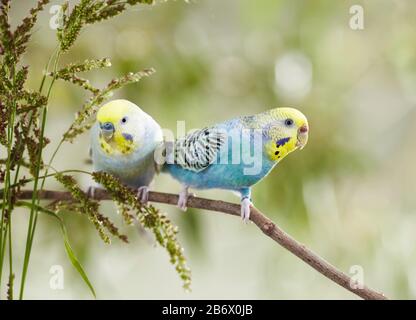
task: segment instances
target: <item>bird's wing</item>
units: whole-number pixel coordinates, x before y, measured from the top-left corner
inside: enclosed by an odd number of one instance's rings
[[[187,135],[183,138],[176,140],[175,145],[175,163],[181,166],[185,169],[197,172],[199,172],[205,169],[217,159],[217,153],[224,144],[226,140],[226,133],[215,128],[202,128],[204,129],[197,130]]]

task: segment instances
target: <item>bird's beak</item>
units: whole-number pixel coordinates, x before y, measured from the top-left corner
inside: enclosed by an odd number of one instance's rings
[[[296,147],[303,149],[306,144],[307,144],[308,138],[308,134],[309,130],[308,125],[305,124],[299,128],[298,131]]]
[[[113,124],[110,122],[103,122],[105,123],[100,123],[100,126],[101,132],[105,140],[108,141],[113,137],[115,129]]]

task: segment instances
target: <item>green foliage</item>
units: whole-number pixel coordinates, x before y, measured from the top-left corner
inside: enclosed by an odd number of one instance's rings
[[[109,58],[99,59],[87,60],[82,63],[73,63],[62,69],[56,72],[50,72],[48,75],[54,78],[59,79],[70,82],[83,88],[83,89],[91,91],[95,95],[99,94],[99,89],[95,88],[89,84],[89,80],[81,78],[77,75],[77,73],[89,71],[95,69],[99,69],[111,66],[111,62]]]
[[[87,25],[92,24],[117,16],[127,9],[127,5],[132,6],[142,3],[147,4],[152,4],[153,0],[129,0],[125,1],[119,0],[103,0],[99,1],[95,0],[81,0],[79,4],[76,5],[69,15],[65,14],[68,7],[68,3],[65,4],[63,10],[63,27],[58,30],[58,38],[60,43],[60,47],[63,52],[68,51],[77,39],[83,27]]]
[[[47,99],[40,92],[35,93],[25,88],[29,70],[28,66],[22,66],[18,63],[25,50],[38,14],[49,1],[38,1],[36,6],[30,10],[29,14],[16,29],[12,31],[9,21],[10,0],[1,0],[0,5],[0,114],[1,118],[0,133],[0,144],[7,150],[5,157],[0,160],[3,165],[0,169],[0,179],[4,187],[2,194],[2,204],[0,224],[0,284],[2,279],[4,258],[7,249],[9,257],[9,277],[7,293],[8,298],[13,298],[14,273],[13,268],[12,233],[12,214],[20,188],[20,167],[29,162],[25,160],[25,150],[30,159],[37,160],[31,162],[31,174],[35,173],[34,167],[42,168],[42,160],[39,156],[33,157],[34,153],[40,154],[49,141],[40,134],[40,128],[37,119],[40,109],[46,105]]]
[[[186,265],[186,259],[183,254],[183,250],[176,237],[178,230],[165,215],[156,208],[150,205],[145,206],[141,204],[134,191],[121,184],[119,180],[110,174],[103,172],[95,172],[93,175],[94,180],[105,187],[110,194],[113,200],[125,209],[136,213],[137,219],[143,227],[150,230],[154,235],[156,240],[162,247],[166,248],[170,256],[170,261],[174,266],[183,282],[184,289],[190,289],[191,279],[190,269]]]
[[[111,97],[113,92],[114,91],[123,87],[126,85],[140,81],[144,77],[149,76],[155,72],[154,69],[147,69],[134,73],[130,73],[120,78],[112,80],[107,86],[93,94],[93,95],[83,106],[79,112],[77,112],[75,120],[67,131],[63,134],[63,140],[71,142],[79,135],[90,129],[94,120],[93,116],[95,115],[100,105]]]
[[[39,213],[45,213],[59,219],[68,258],[95,296],[95,292],[90,282],[69,243],[65,226],[57,213],[63,210],[81,214],[88,217],[105,243],[110,243],[110,236],[115,237],[126,243],[127,239],[109,218],[99,212],[99,202],[91,199],[82,191],[73,177],[62,173],[49,174],[52,163],[62,144],[66,141],[72,142],[76,137],[90,128],[94,120],[94,116],[99,106],[112,96],[113,92],[129,84],[137,82],[155,72],[153,69],[147,69],[113,79],[104,88],[99,89],[91,85],[88,80],[78,74],[111,66],[110,59],[88,59],[81,63],[71,63],[59,69],[60,57],[74,45],[83,27],[117,16],[129,7],[140,4],[152,4],[154,0],[80,0],[69,13],[68,1],[62,5],[63,22],[57,33],[59,44],[57,51],[51,56],[46,67],[38,91],[27,87],[29,66],[22,66],[20,60],[26,50],[39,14],[50,0],[39,0],[15,30],[12,30],[9,21],[10,0],[0,0],[0,145],[8,151],[0,159],[0,181],[4,187],[0,190],[1,199],[0,240],[0,286],[6,252],[9,259],[9,274],[7,288],[7,297],[13,300],[15,276],[13,268],[12,221],[14,207],[21,206],[30,210],[19,297],[23,299],[26,277]],[[129,224],[136,220],[154,233],[158,243],[168,250],[172,262],[184,282],[184,287],[189,288],[190,276],[182,250],[176,238],[177,230],[163,214],[153,207],[140,205],[132,192],[107,175],[94,174],[95,179],[103,182],[109,189],[117,203],[124,220]],[[49,102],[55,80],[62,80],[73,84],[89,92],[91,96],[80,109],[74,122],[64,134],[52,156],[48,161],[44,160],[44,148],[51,142],[45,135]],[[38,193],[44,189],[46,178],[53,176],[70,192],[72,198],[64,201],[56,201],[44,206],[40,205]],[[29,181],[33,182],[32,202],[17,201],[21,186]],[[132,215],[131,211],[136,212],[137,216]],[[24,174],[31,175],[28,179]]]
[[[37,20],[38,14],[48,4],[50,0],[39,0],[36,6],[30,10],[29,15],[25,17],[20,25],[16,28],[13,33],[10,29],[10,25],[8,21],[8,16],[10,8],[10,0],[1,0],[0,17],[0,42],[1,40],[0,52],[4,57],[4,62],[9,65],[17,63],[22,55],[26,50],[27,43],[29,42],[31,36],[31,32]]]
[[[25,17],[20,25],[16,29],[13,35],[14,39],[15,54],[15,58],[18,59],[26,50],[26,48],[31,36],[31,32],[37,20],[38,15],[50,1],[51,0],[39,0],[36,6],[30,10],[29,16]]]
[[[70,243],[67,230],[63,220],[54,212],[46,208],[37,205],[37,210],[42,213],[46,214],[52,217],[57,220],[60,226],[63,238],[64,243],[64,247],[68,257],[71,263],[81,276],[82,278],[89,288],[93,296],[96,297],[95,290],[81,264],[75,254]],[[20,201],[16,203],[19,206],[30,208],[33,206],[30,202]]]
[[[111,242],[107,232],[123,241],[127,243],[128,241],[126,236],[119,233],[118,228],[106,217],[99,212],[99,202],[91,199],[83,192],[77,184],[76,180],[71,176],[58,173],[55,177],[71,194],[73,198],[70,202],[60,202],[55,205],[55,210],[58,211],[64,209],[83,214],[89,217],[90,220],[94,225],[103,241],[108,244]]]

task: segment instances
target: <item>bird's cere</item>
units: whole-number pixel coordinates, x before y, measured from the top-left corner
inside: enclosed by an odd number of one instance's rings
[[[307,133],[308,131],[308,126],[306,125],[304,125],[300,127],[299,130],[300,133]]]

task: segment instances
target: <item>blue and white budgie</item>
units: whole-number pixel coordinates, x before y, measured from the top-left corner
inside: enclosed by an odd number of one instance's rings
[[[241,216],[244,221],[249,220],[251,201],[251,187],[262,179],[288,154],[299,148],[303,148],[307,144],[309,128],[306,117],[298,110],[291,108],[277,108],[255,115],[241,117],[193,132],[171,144],[166,143],[167,153],[167,161],[163,169],[184,186],[180,193],[178,206],[185,211],[190,188],[207,189],[215,188],[236,191],[241,195]]]
[[[154,158],[154,153],[156,149],[163,144],[163,134],[161,129],[157,122],[149,115],[143,111],[135,104],[126,100],[115,100],[106,104],[99,109],[96,117],[97,121],[91,130],[91,154],[95,171],[102,171],[110,173],[119,178],[121,182],[130,187],[137,189],[142,202],[146,203],[148,196],[148,187],[152,180],[158,168]]]

